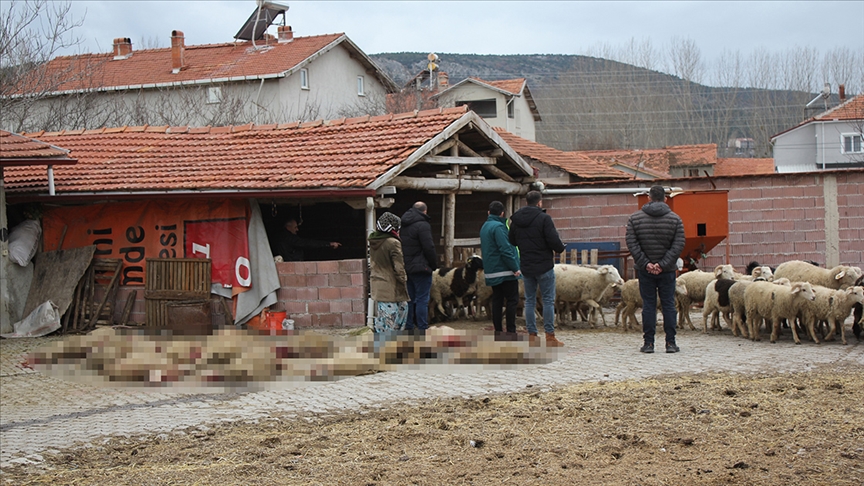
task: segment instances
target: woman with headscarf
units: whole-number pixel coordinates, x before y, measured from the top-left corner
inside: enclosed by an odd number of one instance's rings
[[[384,333],[401,330],[405,325],[408,309],[407,275],[405,271],[401,241],[399,237],[399,231],[401,227],[401,221],[399,217],[389,212],[384,212],[377,221],[376,230],[369,237],[371,267],[370,280],[371,297],[377,302],[377,315],[374,321],[374,329],[376,333]]]

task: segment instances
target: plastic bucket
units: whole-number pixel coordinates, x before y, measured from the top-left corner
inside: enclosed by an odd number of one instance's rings
[[[283,330],[282,322],[286,319],[287,315],[286,311],[279,311],[275,312],[267,312],[267,329],[274,330]]]

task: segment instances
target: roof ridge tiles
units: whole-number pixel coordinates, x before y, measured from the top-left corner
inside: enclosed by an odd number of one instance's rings
[[[299,128],[312,128],[316,127],[323,126],[324,122],[324,121],[320,119],[312,121],[302,122],[299,124]]]
[[[328,120],[325,124],[329,126],[334,126],[343,125],[347,119],[348,118],[344,117],[340,119]]]
[[[400,113],[398,114],[394,114],[394,116],[393,120],[398,120],[412,118],[416,118],[418,114],[418,110],[414,110],[414,111]]]
[[[235,133],[249,131],[254,127],[254,123],[249,123],[244,125],[234,126],[232,128],[232,132]]]
[[[382,115],[374,116],[369,119],[369,122],[377,122],[388,121],[392,120],[394,115],[392,114],[384,114]]]
[[[149,125],[139,125],[137,126],[128,126],[125,131],[128,133],[137,133],[146,131],[147,127],[149,127]]]
[[[82,133],[87,135],[92,134],[99,134],[104,133],[106,129],[105,127],[100,127],[102,128],[91,129],[87,129]]]
[[[216,134],[228,133],[232,133],[233,129],[233,125],[225,125],[227,126],[211,127],[209,128],[209,132],[205,132],[205,133]]]
[[[468,105],[466,103],[465,105],[461,105],[456,107],[444,108],[442,110],[442,114],[461,113],[467,113],[468,109]]]
[[[209,126],[201,127],[191,127],[187,133],[193,134],[197,134],[210,133],[211,131],[211,126],[207,125]]]
[[[152,126],[148,125],[145,129],[144,132],[149,132],[164,133],[168,130],[169,126],[168,125],[160,126]]]
[[[277,126],[277,129],[283,129],[298,128],[300,127],[302,122],[298,121],[293,121],[295,122],[281,123]]]
[[[344,123],[347,125],[352,124],[356,124],[368,122],[370,119],[370,115],[366,115],[358,117],[354,117],[345,119]]]
[[[439,115],[443,113],[443,109],[441,108],[432,108],[434,109],[430,109],[417,112],[417,117],[421,117]]]
[[[173,126],[168,128],[166,132],[167,133],[173,134],[178,133],[188,133],[189,129],[189,128],[188,124],[187,126]]]
[[[119,127],[105,128],[103,133],[120,133],[125,131],[127,126],[123,125],[125,126]]]
[[[252,130],[257,131],[265,131],[274,130],[278,128],[278,124],[274,123],[270,124],[257,124],[252,127]]]

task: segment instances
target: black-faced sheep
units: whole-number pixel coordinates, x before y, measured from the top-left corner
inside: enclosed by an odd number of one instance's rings
[[[602,311],[598,302],[611,284],[623,285],[624,283],[615,267],[611,265],[604,265],[594,268],[568,264],[556,264],[554,268],[556,291],[556,309],[561,305],[564,310],[571,304],[578,304],[583,301],[596,311]],[[568,312],[558,312],[561,318]],[[595,322],[591,322],[591,326],[595,328],[596,320],[595,316]]]
[[[628,331],[631,327],[636,330],[642,329],[636,317],[636,312],[641,310],[643,306],[643,302],[640,291],[638,279],[631,279],[626,282],[620,287],[621,300],[616,308],[615,326],[617,327],[620,315],[623,314],[624,319],[622,324],[624,331]],[[686,286],[679,276],[676,280],[676,285],[675,289],[676,295],[681,294],[686,295],[687,291]],[[660,303],[658,299],[658,311],[660,308]]]
[[[745,307],[750,339],[760,341],[759,329],[763,320],[772,325],[771,342],[776,342],[779,332],[781,319],[786,319],[792,324],[807,301],[812,301],[816,298],[812,285],[807,282],[794,282],[790,288],[770,282],[760,282],[751,282],[744,292]],[[795,343],[800,344],[795,325],[790,325]]]
[[[465,264],[451,268],[439,268],[434,271],[430,293],[430,299],[429,306],[431,315],[436,308],[443,316],[447,316],[443,305],[446,299],[454,299],[457,306],[461,306],[463,297],[470,295],[474,292],[478,271],[483,269],[482,259],[477,256],[471,256]]]
[[[794,260],[780,264],[774,273],[776,278],[787,278],[793,282],[806,281],[812,284],[834,289],[843,289],[854,285],[857,280],[862,277],[862,269],[859,267],[839,265],[831,269],[827,269],[815,266],[807,262],[798,260]]]
[[[856,304],[864,303],[864,287],[855,286],[840,290],[817,286],[813,286],[816,297],[814,301],[806,303],[802,310],[802,320],[812,340],[818,344],[820,342],[815,331],[815,325],[822,320],[828,323],[828,331],[824,337],[827,342],[833,340],[836,330],[840,331],[843,344],[847,344],[845,333],[844,324]]]
[[[676,304],[679,312],[678,321],[678,327],[682,329],[685,323],[689,326],[690,330],[695,330],[689,315],[691,305],[694,303],[702,303],[705,299],[705,291],[709,283],[715,279],[734,279],[734,268],[730,265],[719,265],[715,268],[713,273],[696,270],[685,273],[678,277],[685,283],[687,290],[687,295],[676,294]]]

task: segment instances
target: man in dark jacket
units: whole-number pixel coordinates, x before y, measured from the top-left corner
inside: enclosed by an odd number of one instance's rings
[[[491,315],[495,332],[497,337],[502,335],[502,308],[506,302],[506,323],[507,339],[515,337],[516,329],[515,325],[516,311],[519,298],[518,291],[518,280],[521,275],[519,260],[516,249],[510,242],[504,216],[504,205],[499,201],[494,201],[489,205],[488,218],[482,227],[480,232],[481,246],[485,283],[492,288]]]
[[[685,244],[684,226],[681,219],[665,202],[665,192],[663,186],[655,185],[649,189],[649,202],[629,218],[626,230],[626,244],[634,260],[638,275],[640,292],[643,302],[642,316],[644,344],[639,350],[644,353],[653,353],[656,324],[657,298],[659,294],[662,309],[667,354],[680,351],[675,341],[677,315],[674,298],[677,261]]]
[[[405,269],[408,278],[407,282],[410,299],[405,329],[410,330],[415,328],[424,332],[428,327],[428,309],[432,279],[432,273],[437,267],[437,258],[432,237],[430,219],[427,213],[427,206],[424,202],[418,201],[401,218],[402,229],[401,230],[402,248],[404,256]]]
[[[284,224],[283,229],[278,237],[276,248],[274,248],[274,255],[281,255],[284,262],[300,261],[304,261],[304,253],[303,249],[324,248],[338,249],[342,244],[334,241],[329,242],[325,241],[303,238],[297,235],[299,229],[299,225],[296,219],[290,218]]]
[[[525,318],[530,341],[536,341],[537,337],[536,318],[535,313],[537,288],[539,287],[543,306],[543,317],[547,346],[564,346],[554,335],[554,307],[555,295],[554,252],[562,253],[565,249],[552,220],[542,208],[542,194],[538,191],[530,191],[526,196],[527,205],[512,215],[509,233],[509,241],[519,248],[525,292]]]

